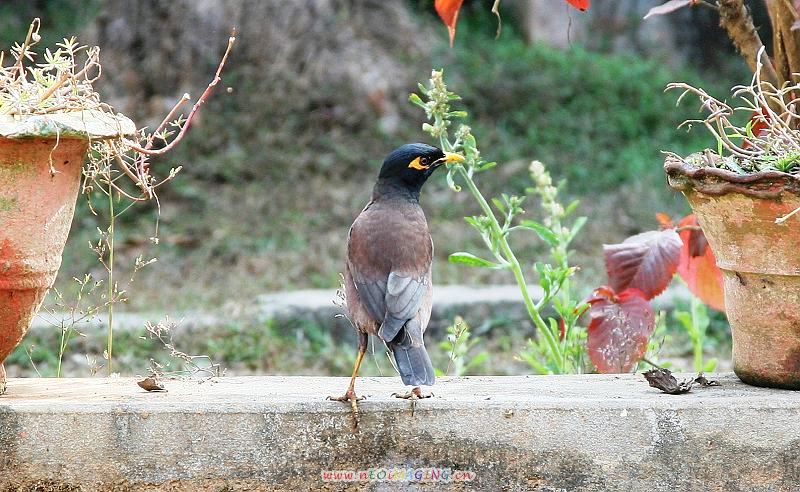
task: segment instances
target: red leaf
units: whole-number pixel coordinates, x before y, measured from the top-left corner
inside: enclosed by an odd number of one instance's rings
[[[661,5],[656,6],[650,9],[644,17],[645,20],[652,16],[657,15],[662,15],[671,13],[681,8],[693,5],[697,0],[670,0],[665,3]]]
[[[682,219],[679,223],[679,229],[683,228],[679,234],[683,243],[680,254],[680,259],[677,272],[683,279],[692,293],[709,306],[720,311],[725,311],[724,301],[723,278],[721,270],[717,267],[713,253],[707,242],[704,234],[698,225],[696,218],[693,214]]]
[[[762,132],[768,128],[770,120],[769,114],[762,107],[756,113],[755,110],[750,120],[751,126],[751,133],[756,137],[760,137]],[[746,149],[753,145],[746,138],[743,142],[742,147]]]
[[[578,9],[582,11],[586,11],[589,8],[590,4],[590,0],[566,0],[569,4]]]
[[[662,229],[675,228],[674,224],[670,216],[664,213],[656,213],[656,219],[659,223],[659,224]]]
[[[612,288],[608,286],[602,286],[595,289],[592,293],[585,301],[587,303],[591,305],[595,303],[607,300],[612,300],[616,302],[618,299],[616,294]]]
[[[693,220],[694,226],[686,231],[688,235],[684,234],[681,238],[685,246],[688,250],[688,257],[691,258],[701,257],[705,255],[709,248],[708,242],[702,230],[697,224],[696,220]],[[683,218],[682,222],[685,226],[688,223]],[[694,214],[688,217],[694,218]],[[685,240],[683,236],[687,236]]]
[[[590,303],[589,313],[591,321],[588,327],[588,335],[587,346],[590,359],[600,373],[614,373],[629,372],[646,353],[648,340],[655,327],[655,315],[644,293],[637,289],[629,288],[616,295],[611,287],[602,287],[595,290],[587,302]]]
[[[674,228],[660,231],[649,231],[630,237],[620,244],[608,245],[603,246],[607,272],[611,288],[617,291],[622,291],[628,288],[640,289],[648,300],[661,293],[668,285],[677,269],[682,243]]]
[[[463,0],[435,0],[435,8],[438,14],[448,29],[451,47],[453,46],[457,21],[458,16]]]

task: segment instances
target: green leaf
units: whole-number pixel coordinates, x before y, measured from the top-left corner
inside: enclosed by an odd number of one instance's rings
[[[524,220],[519,223],[524,228],[532,230],[537,233],[542,240],[546,242],[552,247],[558,246],[559,240],[556,234],[552,230],[537,222],[530,220]]]
[[[679,311],[677,310],[673,312],[673,317],[679,321],[683,325],[684,329],[688,332],[690,336],[693,336],[696,331],[689,312],[685,311]]]
[[[565,312],[566,310],[563,303],[561,299],[557,297],[555,297],[552,301],[553,307],[557,313],[558,313],[561,318],[564,318],[566,313]]]
[[[489,354],[484,351],[474,356],[466,365],[465,369],[470,369],[477,368],[484,364],[488,360]]]
[[[506,214],[506,207],[502,201],[497,198],[491,198],[492,202],[495,206],[502,214]]]
[[[541,262],[537,262],[533,265],[538,274],[539,278],[539,283],[545,293],[545,297],[549,297],[551,289],[551,281],[548,266]]]
[[[468,216],[470,217],[463,217],[466,222],[474,227],[479,230],[482,230],[482,227],[477,217],[473,216]]]
[[[452,263],[459,263],[474,267],[493,268],[493,269],[502,268],[502,265],[476,256],[466,252],[458,252],[450,255],[448,260]]]
[[[480,231],[482,231],[484,228],[481,223],[479,217],[475,216],[467,216],[469,217],[464,217],[464,219],[467,223],[471,225]]]
[[[565,217],[570,215],[575,211],[578,206],[580,202],[579,200],[573,200],[565,209],[564,217],[565,215]]]
[[[446,178],[447,183],[450,189],[451,189],[456,192],[460,192],[461,191],[461,187],[455,183],[453,176],[453,172],[454,168],[450,168],[447,173]]]
[[[580,231],[587,221],[587,217],[578,217],[574,222],[571,227],[570,234],[568,239],[568,243],[572,241],[574,238]]]
[[[747,172],[740,166],[734,156],[726,156],[723,160],[726,166],[739,174],[747,174]]]
[[[717,363],[718,362],[716,358],[712,358],[707,361],[703,368],[703,372],[712,372],[716,369]]]

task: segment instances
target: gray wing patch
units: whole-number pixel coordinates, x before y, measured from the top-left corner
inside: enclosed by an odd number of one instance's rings
[[[425,277],[415,279],[410,276],[403,276],[391,271],[387,283],[386,300],[387,314],[391,314],[394,317],[407,320],[415,316],[420,307],[422,299],[427,289],[427,281]]]
[[[391,272],[387,281],[385,300],[385,316],[378,333],[379,337],[387,342],[393,340],[402,327],[409,320],[415,317],[421,307],[422,301],[427,290],[427,277],[416,278]]]
[[[379,281],[372,282],[358,281],[354,281],[355,287],[363,304],[372,318],[377,322],[381,322],[384,318],[386,313],[386,287],[384,283]]]

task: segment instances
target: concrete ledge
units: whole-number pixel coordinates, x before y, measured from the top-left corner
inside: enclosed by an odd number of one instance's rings
[[[555,376],[443,378],[434,388],[435,397],[418,402],[413,416],[409,402],[389,397],[401,387],[398,378],[362,378],[356,391],[369,397],[361,403],[360,426],[355,432],[347,405],[323,400],[326,395],[343,393],[347,378],[278,377],[225,378],[214,381],[167,381],[167,393],[144,393],[132,379],[11,379],[8,393],[0,398],[0,490],[342,490],[345,486],[362,489],[365,484],[335,484],[321,482],[322,470],[438,467],[477,473],[472,483],[451,483],[448,489],[515,490],[641,491],[704,490],[797,490],[800,479],[800,393],[745,386],[732,375],[720,375],[721,388],[698,388],[686,395],[666,396],[649,387],[640,375],[595,375],[587,376]],[[398,484],[374,482],[370,490],[398,490]],[[403,484],[406,489],[417,489],[419,484]]]

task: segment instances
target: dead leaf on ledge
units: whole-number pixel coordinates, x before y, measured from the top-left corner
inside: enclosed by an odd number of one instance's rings
[[[701,372],[695,379],[694,382],[698,383],[701,386],[707,387],[710,386],[720,386],[719,382],[715,380],[710,380],[705,377]]]
[[[701,372],[695,379],[688,379],[678,382],[677,380],[668,369],[660,368],[655,368],[643,373],[650,386],[659,389],[664,392],[670,394],[682,394],[691,391],[693,385],[697,384],[703,387],[716,386],[720,386],[719,382],[707,379]]]
[[[166,392],[164,385],[160,383],[153,377],[149,377],[137,382],[138,386],[149,392]]]

